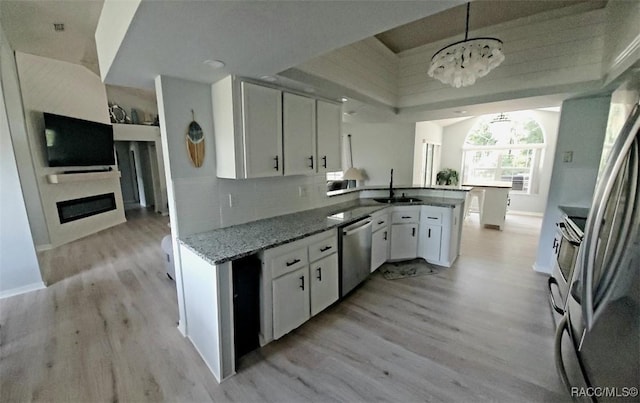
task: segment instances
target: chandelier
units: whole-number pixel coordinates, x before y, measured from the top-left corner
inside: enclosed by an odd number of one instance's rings
[[[502,41],[496,38],[483,37],[468,39],[469,17],[470,3],[467,3],[467,8],[465,34],[465,39],[447,46],[435,53],[431,60],[428,75],[456,88],[473,85],[477,79],[486,75],[493,69],[501,64],[505,58],[502,49]]]

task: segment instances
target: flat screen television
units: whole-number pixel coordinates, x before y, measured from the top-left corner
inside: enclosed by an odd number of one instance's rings
[[[110,165],[115,165],[113,129],[111,125],[48,113],[44,113],[45,131],[45,138],[48,162],[49,167],[64,167]]]

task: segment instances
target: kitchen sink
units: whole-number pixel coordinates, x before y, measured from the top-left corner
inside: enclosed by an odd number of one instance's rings
[[[418,202],[422,201],[421,199],[412,197],[396,197],[394,198],[374,198],[374,201],[382,203],[392,204],[395,203],[407,203]]]

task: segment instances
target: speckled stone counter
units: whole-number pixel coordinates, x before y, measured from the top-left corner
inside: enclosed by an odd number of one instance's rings
[[[464,203],[463,199],[446,198],[420,197],[421,202],[387,204],[379,203],[369,199],[362,199],[315,209],[260,220],[234,226],[222,228],[188,236],[179,240],[184,245],[206,261],[212,264],[219,264],[250,255],[262,250],[298,240],[311,235],[354,222],[375,212],[391,206],[412,205],[432,205],[442,207],[452,207]]]

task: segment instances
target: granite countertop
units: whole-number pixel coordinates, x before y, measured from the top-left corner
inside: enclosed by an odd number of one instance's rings
[[[475,187],[492,188],[505,188],[510,189],[512,188],[512,184],[511,182],[501,181],[489,181],[485,182],[470,184],[466,184],[464,185],[471,188]]]
[[[471,190],[472,186],[450,185],[435,185],[431,186],[407,185],[394,185],[393,189],[395,193],[399,190],[435,190],[458,191],[463,191],[467,192]],[[381,185],[370,185],[368,186],[360,186],[360,187],[344,189],[327,192],[327,196],[331,197],[351,193],[364,191],[381,190],[389,191],[389,186]]]
[[[295,241],[324,231],[354,222],[375,212],[391,206],[416,205],[432,205],[442,207],[452,207],[464,203],[463,199],[424,197],[420,197],[421,202],[385,204],[376,202],[371,199],[362,199],[320,208],[264,219],[247,223],[213,230],[192,235],[179,239],[179,242],[211,264],[219,264],[244,257],[266,249]]]

